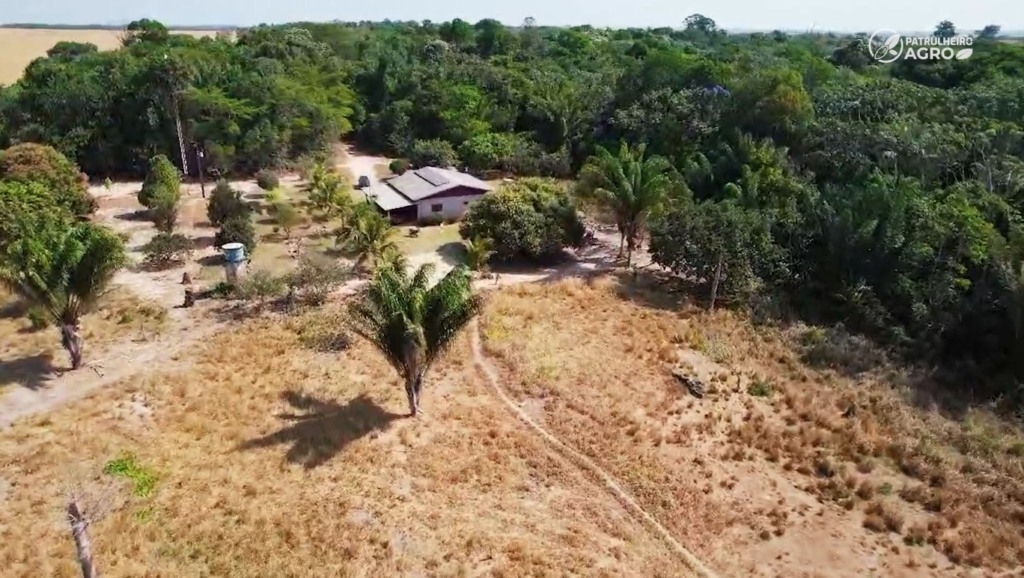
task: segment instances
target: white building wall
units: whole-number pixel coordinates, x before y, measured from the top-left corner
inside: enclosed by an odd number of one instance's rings
[[[460,219],[468,208],[470,203],[478,199],[484,195],[475,193],[474,195],[447,197],[432,199],[425,199],[417,203],[418,219],[421,220],[439,216],[443,219]],[[440,211],[435,210],[436,205],[440,205]]]

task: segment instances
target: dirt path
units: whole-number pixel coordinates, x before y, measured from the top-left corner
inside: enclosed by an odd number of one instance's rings
[[[152,340],[122,342],[102,352],[101,356],[90,360],[83,369],[53,374],[44,387],[39,389],[21,387],[13,388],[0,397],[0,430],[7,429],[15,420],[34,414],[46,412],[58,406],[84,397],[93,392],[144,371],[151,371],[158,366],[162,368],[178,363],[176,356],[190,346],[211,336],[225,327],[227,323],[208,318],[198,320],[185,314],[184,308],[170,311],[169,327]]]
[[[538,424],[517,404],[508,395],[501,386],[497,371],[484,356],[480,334],[479,319],[474,319],[472,323],[472,349],[475,363],[483,372],[492,388],[498,397],[512,412],[559,452],[578,466],[595,474],[601,479],[608,490],[628,509],[650,525],[660,537],[664,539],[694,573],[702,578],[717,578],[716,574],[708,568],[691,552],[685,547],[661,524],[649,513],[607,472],[588,457],[561,441]]]
[[[360,177],[365,176],[369,178],[371,182],[378,182],[376,166],[381,165],[387,166],[391,159],[384,157],[366,155],[358,153],[350,146],[346,145],[344,158],[340,159],[335,166],[348,170],[353,181],[354,186]]]

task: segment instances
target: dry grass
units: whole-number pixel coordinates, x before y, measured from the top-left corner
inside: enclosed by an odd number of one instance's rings
[[[679,576],[683,573],[670,550],[624,511],[597,482],[553,453],[499,405],[472,364],[464,336],[428,378],[424,420],[400,419],[405,403],[393,371],[360,340],[349,348],[319,345],[324,333],[306,318],[250,320],[189,354],[190,362],[154,371],[0,434],[0,463],[11,523],[0,524],[0,563],[11,576],[74,576],[72,550],[59,514],[64,483],[100,479],[104,463],[127,453],[158,481],[151,498],[133,497],[94,529],[99,559],[107,576],[567,575]],[[672,302],[651,287],[605,278],[509,287],[491,295],[481,323],[486,350],[500,368],[507,390],[538,423],[609,471],[661,523],[723,575],[796,576],[811,568],[829,568],[829,577],[922,576],[968,564],[993,570],[1011,567],[1024,555],[1024,493],[1016,430],[976,409],[961,423],[908,405],[898,388],[871,373],[852,378],[841,372],[808,368],[785,332],[757,329],[729,311],[707,314]],[[707,385],[704,399],[693,398],[670,374],[679,367]],[[761,395],[757,383],[771,383],[771,395]],[[711,359],[696,348],[724,353]]]
[[[517,287],[496,296],[484,320],[488,351],[503,361],[510,383],[525,407],[532,407],[551,428],[622,477],[660,519],[668,521],[687,544],[699,546],[721,568],[747,574],[750,559],[760,560],[786,576],[807,565],[840,560],[846,569],[834,575],[864,575],[863,559],[851,554],[864,539],[864,525],[897,534],[914,527],[906,541],[920,544],[920,528],[930,526],[925,566],[952,562],[998,569],[1014,566],[1024,555],[1024,463],[1013,449],[1021,442],[1020,431],[976,408],[963,423],[911,406],[899,385],[878,376],[890,374],[888,366],[846,372],[835,366],[844,356],[833,354],[823,370],[805,365],[803,346],[784,331],[752,328],[747,321],[726,311],[710,315],[667,302],[651,288],[606,279],[591,282],[573,281],[550,286]],[[799,513],[818,503],[817,519],[791,518],[783,536],[763,541],[774,503]],[[668,367],[683,367],[708,385],[708,397],[695,401],[670,376]],[[743,555],[725,555],[710,546],[709,535],[738,535],[732,549],[747,548]],[[887,538],[871,547],[887,564],[904,565]],[[802,551],[799,540],[813,542],[820,553]],[[775,562],[779,548],[787,548],[791,558]],[[764,395],[763,383],[770,383],[772,395]]]
[[[63,368],[67,366],[66,354],[62,348],[58,331],[53,327],[35,328],[27,316],[27,309],[23,303],[13,296],[0,289],[0,388],[41,373],[52,367]],[[115,289],[107,294],[100,302],[97,309],[83,318],[82,325],[86,348],[86,362],[96,349],[118,341],[133,338],[146,338],[163,330],[166,322],[166,310],[156,304],[143,302],[125,289]]]
[[[60,41],[82,42],[95,44],[100,50],[111,50],[120,46],[121,30],[75,30],[0,28],[0,84],[5,85],[12,84],[20,78],[26,66],[36,58],[45,56],[47,51]],[[173,31],[174,34],[185,34],[198,37],[215,35],[215,31]]]
[[[125,505],[92,528],[99,569],[108,577],[229,575],[243,577],[431,575],[442,576],[686,576],[669,549],[632,518],[596,483],[557,456],[512,417],[487,389],[470,361],[468,341],[463,337],[429,377],[423,406],[430,417],[413,421],[399,416],[406,406],[394,371],[361,341],[342,353],[320,354],[303,348],[290,320],[252,320],[190,352],[194,363],[176,371],[153,371],[47,415],[29,419],[0,434],[0,474],[9,483],[0,530],[0,564],[6,576],[76,577],[72,548],[61,515],[64,483],[101,479],[104,464],[127,453],[157,480],[152,496],[142,499],[123,489]],[[116,411],[127,404],[134,412]]]

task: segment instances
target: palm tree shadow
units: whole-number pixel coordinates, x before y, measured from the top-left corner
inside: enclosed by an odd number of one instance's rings
[[[0,387],[15,384],[20,384],[27,389],[34,390],[42,389],[54,375],[53,358],[49,352],[37,355],[11,360],[0,361]]]
[[[325,463],[351,443],[373,432],[387,429],[392,421],[403,416],[386,411],[364,394],[342,405],[332,401],[325,401],[298,392],[288,391],[282,395],[283,399],[296,410],[303,413],[276,415],[281,419],[294,423],[274,433],[242,443],[237,450],[247,450],[291,443],[291,447],[285,455],[288,462],[301,465],[307,469],[315,468]]]

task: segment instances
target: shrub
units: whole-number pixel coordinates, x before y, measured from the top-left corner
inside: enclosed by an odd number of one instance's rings
[[[350,275],[350,269],[339,264],[334,260],[314,254],[308,254],[301,257],[298,268],[290,274],[287,280],[288,285],[296,292],[303,303],[310,305],[321,305],[325,303],[329,294],[345,280]]]
[[[526,179],[521,181],[503,186],[499,191],[485,196],[471,205],[460,226],[460,234],[464,239],[489,238],[494,244],[495,258],[505,261],[521,258],[531,260],[542,260],[558,256],[566,246],[579,246],[583,237],[584,228],[579,219],[576,208],[564,189],[553,183],[539,179]]]
[[[255,174],[255,179],[258,186],[265,191],[271,191],[279,186],[279,179],[275,172],[268,169],[262,169]]]
[[[418,167],[432,166],[444,168],[453,166],[458,163],[458,157],[452,145],[446,141],[442,140],[419,140],[414,142],[409,157],[412,164]]]
[[[165,155],[157,155],[150,160],[149,167],[145,180],[137,197],[140,204],[148,208],[153,208],[158,199],[180,198],[180,175],[177,169]]]
[[[229,219],[243,216],[247,219],[251,211],[247,203],[241,198],[241,194],[230,187],[227,182],[222,180],[216,185],[211,194],[207,211],[208,219],[213,226],[220,226]]]
[[[182,263],[190,257],[193,250],[193,241],[184,235],[160,232],[141,248],[144,255],[144,266],[155,269],[164,269]]]
[[[31,329],[36,330],[40,330],[48,328],[50,325],[50,316],[44,308],[37,306],[29,309],[26,316],[29,321]]]
[[[234,289],[233,294],[236,298],[249,301],[254,300],[259,301],[260,303],[283,296],[288,288],[284,277],[276,276],[265,270],[256,269],[250,272],[240,281]]]
[[[220,227],[215,236],[215,246],[219,247],[229,243],[239,242],[244,245],[247,253],[251,254],[256,245],[256,235],[254,226],[248,215],[236,215],[223,222]]]
[[[409,168],[409,161],[402,159],[393,159],[389,164],[389,169],[393,174],[400,175],[404,174]]]
[[[274,205],[274,219],[276,224],[284,231],[287,238],[289,238],[293,228],[299,225],[303,222],[302,216],[294,206],[286,201],[282,201]]]
[[[0,179],[25,183],[39,183],[48,191],[56,205],[74,215],[82,216],[93,212],[96,207],[95,201],[87,192],[87,178],[72,161],[52,147],[34,143],[21,143],[0,152]]]
[[[760,397],[770,397],[774,391],[772,384],[762,379],[757,379],[749,384],[747,390],[749,395]]]

